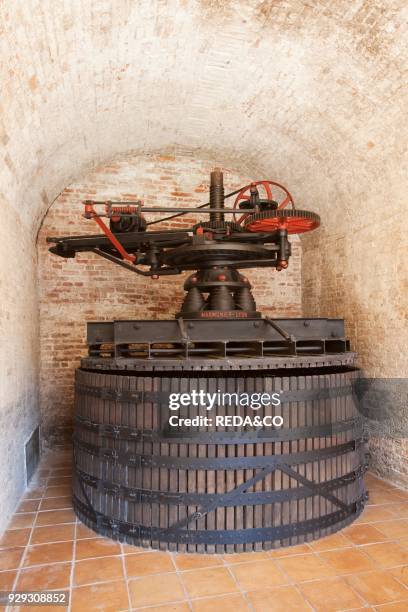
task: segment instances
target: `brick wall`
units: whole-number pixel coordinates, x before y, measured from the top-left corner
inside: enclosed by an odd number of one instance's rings
[[[79,254],[75,260],[65,260],[52,255],[47,251],[46,236],[98,232],[95,223],[84,219],[82,200],[87,198],[124,200],[142,198],[147,205],[194,206],[207,202],[209,175],[212,165],[207,162],[180,156],[142,156],[129,155],[108,166],[101,167],[65,189],[49,209],[39,234],[40,322],[41,369],[40,398],[43,422],[43,434],[48,442],[53,442],[69,427],[73,405],[73,375],[81,356],[86,353],[85,339],[86,321],[137,318],[159,319],[172,318],[179,309],[184,295],[183,282],[188,273],[175,277],[164,277],[156,281],[135,275],[90,253]],[[292,241],[293,253],[288,270],[279,273],[273,270],[249,270],[245,272],[252,284],[258,308],[266,314],[277,316],[301,316],[301,263],[300,242],[295,236]],[[261,177],[244,176],[224,167],[224,180],[226,193]],[[187,215],[156,227],[179,228],[191,226],[196,218]]]
[[[370,434],[371,470],[399,484],[408,486],[408,416],[406,408],[406,395],[408,375],[408,365],[406,353],[408,334],[406,320],[408,309],[407,265],[408,237],[403,221],[404,215],[397,199],[391,199],[378,208],[373,203],[372,210],[365,210],[365,203],[357,200],[349,206],[353,213],[344,217],[344,207],[338,206],[339,223],[335,222],[336,211],[323,215],[323,227],[302,239],[302,298],[305,316],[327,316],[345,318],[346,331],[358,356],[358,364],[362,369],[363,376],[377,379],[386,394],[377,396],[376,409],[382,409],[381,419],[368,419],[366,426]],[[391,393],[397,386],[403,389],[401,397],[406,409],[398,408]],[[374,211],[381,209],[380,218]],[[374,201],[368,196],[367,202]]]

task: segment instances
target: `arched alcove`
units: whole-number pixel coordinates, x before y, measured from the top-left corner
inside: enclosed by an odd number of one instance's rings
[[[69,4],[19,0],[1,5],[1,53],[4,61],[0,131],[3,163],[0,169],[1,214],[0,271],[1,394],[0,401],[2,523],[6,522],[24,487],[23,444],[39,420],[39,313],[36,240],[44,215],[60,192],[78,178],[126,152],[144,155],[180,155],[222,164],[248,177],[274,177],[289,187],[298,203],[322,215],[322,228],[303,241],[303,305],[305,314],[343,316],[362,364],[371,374],[389,377],[404,375],[406,336],[406,290],[402,284],[408,233],[403,231],[405,129],[402,117],[404,96],[402,75],[405,69],[403,2],[294,2],[183,0],[129,3],[72,0]],[[403,477],[393,446],[389,441],[388,462],[382,468]]]

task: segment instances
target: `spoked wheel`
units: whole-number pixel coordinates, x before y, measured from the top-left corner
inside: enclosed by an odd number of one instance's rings
[[[265,192],[266,198],[268,201],[276,203],[276,209],[280,210],[290,206],[294,209],[294,204],[292,196],[286,187],[274,181],[268,180],[262,180],[260,181],[252,182],[251,184],[244,187],[237,195],[233,205],[234,209],[239,207],[240,202],[249,201],[251,198],[250,194],[251,188],[261,186]],[[234,214],[234,219],[237,223],[242,224],[248,216],[248,214],[244,214],[238,220],[236,214]]]

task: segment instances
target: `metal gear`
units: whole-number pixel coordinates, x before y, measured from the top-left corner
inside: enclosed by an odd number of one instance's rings
[[[264,211],[252,214],[245,219],[244,226],[246,230],[254,232],[267,232],[282,228],[287,229],[288,234],[292,234],[303,233],[319,227],[320,223],[320,217],[315,213],[310,211],[295,209],[279,209],[275,210]]]

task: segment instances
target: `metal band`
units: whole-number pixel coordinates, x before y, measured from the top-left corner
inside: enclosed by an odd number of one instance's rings
[[[125,402],[134,403],[132,402],[149,403],[168,404],[170,392],[136,391],[132,392],[124,390],[107,388],[105,387],[93,387],[85,385],[79,383],[75,383],[75,390],[78,395],[86,395],[99,398],[103,400],[108,400],[120,402]]]
[[[111,438],[125,440],[150,441],[160,443],[192,443],[219,444],[236,444],[295,440],[310,437],[325,437],[333,434],[351,430],[360,425],[361,429],[361,419],[358,417],[334,423],[305,427],[270,430],[264,429],[253,431],[199,431],[193,430],[179,431],[175,435],[168,430],[157,431],[149,430],[142,430],[121,425],[99,423],[77,415],[74,420],[75,424],[80,428],[93,432],[103,438]],[[359,428],[355,433],[361,433]]]
[[[107,480],[103,480],[88,474],[76,467],[75,473],[79,481],[95,489],[99,492],[116,498],[119,497],[128,502],[141,503],[155,503],[169,505],[201,506],[217,502],[217,506],[229,507],[245,505],[262,505],[302,499],[318,494],[307,487],[299,487],[288,489],[272,491],[243,493],[231,499],[227,494],[174,493],[170,492],[127,487]],[[335,479],[321,483],[320,488],[323,492],[328,492],[348,485],[354,482],[366,471],[361,467],[355,470]]]
[[[171,375],[189,372],[211,373],[218,372],[236,372],[238,368],[251,372],[284,370],[285,375],[293,369],[302,368],[307,368],[312,376],[314,368],[342,368],[355,365],[356,355],[348,349],[346,353],[327,353],[319,355],[289,356],[282,356],[258,358],[243,358],[236,361],[229,357],[213,359],[207,358],[181,360],[173,358],[152,359],[140,358],[130,358],[86,357],[81,359],[81,368],[99,373],[108,371],[135,372],[143,372],[150,376],[166,372],[166,375]],[[332,373],[328,369],[328,374]]]
[[[361,447],[362,442],[360,438],[343,444],[323,449],[314,450],[298,453],[283,454],[270,456],[223,458],[206,458],[141,455],[110,448],[100,447],[81,440],[75,434],[73,438],[75,447],[94,456],[102,458],[108,461],[131,467],[143,467],[194,470],[222,470],[257,469],[283,463],[287,465],[293,465],[315,461],[334,456],[340,456]]]
[[[96,528],[98,532],[113,538],[130,537],[137,543],[143,540],[171,542],[182,544],[238,544],[280,540],[295,536],[305,535],[319,529],[324,529],[359,514],[364,506],[365,496],[360,497],[345,508],[315,519],[311,519],[294,524],[270,527],[235,530],[196,530],[150,527],[110,518],[102,513],[94,511],[97,518],[96,523],[91,509],[74,495],[73,500],[74,507],[80,517],[83,517]]]
[[[84,385],[77,382],[75,386],[76,393],[80,395],[87,395],[105,400],[130,403],[152,403],[168,405],[170,392],[156,391],[136,391],[132,392],[124,390],[95,387]],[[280,395],[281,404],[292,402],[316,401],[348,396],[352,398],[353,389],[351,384],[339,387],[332,387],[313,389],[291,390],[275,392]],[[231,406],[236,405],[231,402]],[[243,389],[242,393],[246,393]]]

